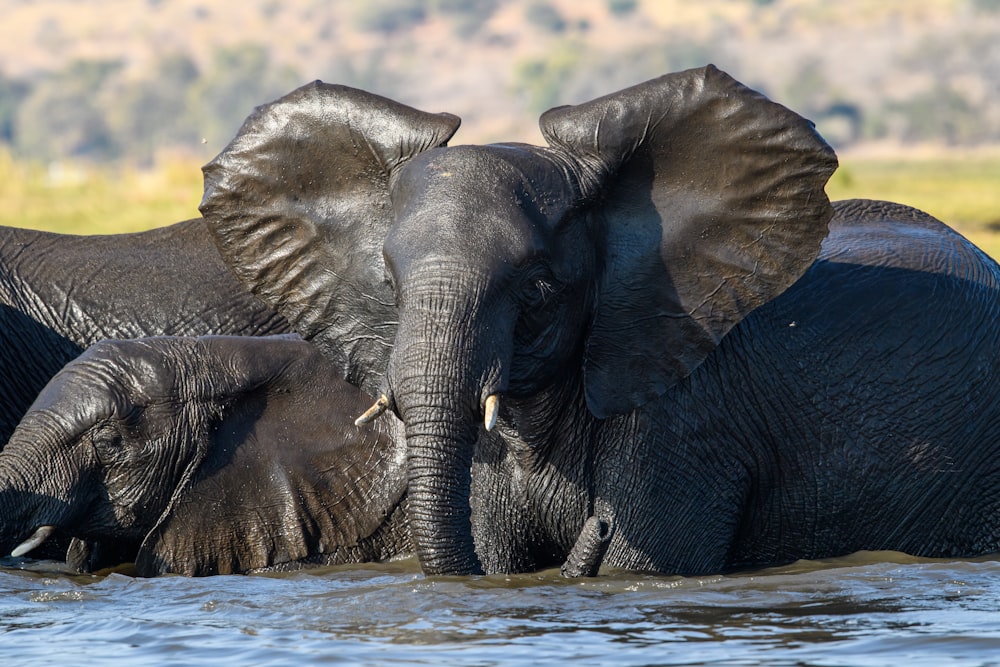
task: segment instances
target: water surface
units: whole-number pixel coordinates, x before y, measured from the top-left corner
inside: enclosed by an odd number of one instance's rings
[[[67,574],[56,564],[3,559],[0,570],[0,652],[6,664],[193,665],[452,665],[516,665],[546,662],[585,665],[635,665],[1000,666],[1000,560],[931,561],[880,552],[736,575],[695,578],[613,575],[587,580],[564,580],[554,571],[507,577],[424,578],[413,561],[272,575],[139,579],[118,572],[86,577]]]

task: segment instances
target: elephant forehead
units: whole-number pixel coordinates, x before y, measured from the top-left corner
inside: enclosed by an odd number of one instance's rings
[[[523,150],[498,146],[461,146],[431,150],[417,156],[402,168],[395,180],[392,192],[393,205],[398,215],[405,217],[430,206],[443,207],[450,212],[484,213],[497,208],[513,209],[518,203],[518,198],[533,194],[531,167]],[[478,208],[485,204],[488,209]]]
[[[396,222],[386,238],[386,254],[398,265],[417,258],[429,258],[512,263],[517,264],[538,253],[545,243],[548,212],[545,203],[552,200],[547,188],[538,186],[539,181],[548,180],[548,165],[535,159],[530,150],[514,146],[463,146],[432,150],[415,158],[402,169],[392,189]]]
[[[22,422],[26,426],[37,427],[41,424],[57,423],[65,433],[75,433],[85,430],[95,423],[113,417],[117,411],[115,379],[108,373],[105,365],[86,360],[78,360],[63,368],[43,389],[36,398]]]
[[[119,386],[131,395],[142,396],[150,395],[157,396],[170,393],[177,384],[176,374],[179,359],[186,359],[192,356],[193,341],[184,338],[154,337],[142,339],[102,341],[89,348],[78,359],[96,369],[101,369],[105,384],[109,386]]]
[[[102,341],[89,348],[76,359],[65,366],[38,395],[32,409],[58,412],[62,413],[67,421],[82,427],[90,423],[115,416],[122,407],[122,401],[144,401],[152,395],[156,396],[166,393],[165,387],[171,386],[174,371],[162,362],[162,356],[140,341]]]

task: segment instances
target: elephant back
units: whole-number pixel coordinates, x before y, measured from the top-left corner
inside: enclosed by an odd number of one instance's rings
[[[853,199],[833,202],[834,216],[829,225],[830,233],[822,245],[818,260],[830,262],[918,271],[980,284],[983,288],[995,291],[1000,290],[1000,265],[959,233],[938,219],[919,209],[889,201]]]

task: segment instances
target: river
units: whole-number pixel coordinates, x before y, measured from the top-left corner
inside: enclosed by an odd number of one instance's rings
[[[687,578],[613,574],[587,580],[562,580],[555,571],[505,577],[425,578],[412,559],[390,563],[269,575],[141,579],[117,571],[94,576],[70,575],[54,563],[0,559],[0,655],[6,665],[143,665],[436,665],[709,665],[954,667],[1000,665],[1000,560],[920,560],[893,553],[876,553],[723,576]]]

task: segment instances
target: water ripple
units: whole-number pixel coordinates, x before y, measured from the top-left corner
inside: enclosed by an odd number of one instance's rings
[[[50,564],[2,561],[0,571],[0,650],[10,663],[37,665],[94,662],[104,665],[310,665],[314,664],[505,665],[568,661],[583,665],[813,665],[826,667],[882,665],[987,667],[1000,664],[1000,563],[993,561],[927,561],[891,554],[860,554],[853,557],[728,576],[693,578],[615,575],[588,580],[563,580],[553,571],[509,577],[424,578],[411,560],[376,566],[325,569],[277,575],[139,579],[118,572],[96,577],[71,575]]]

